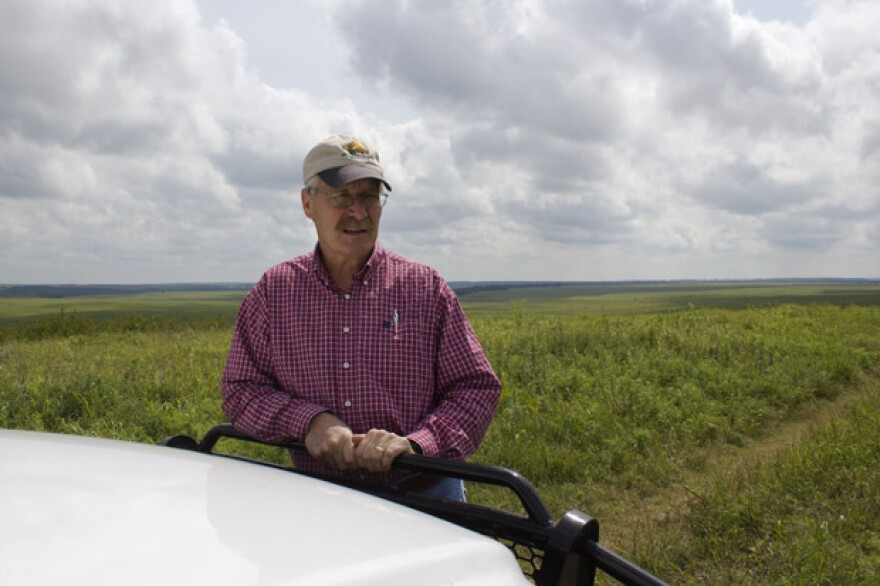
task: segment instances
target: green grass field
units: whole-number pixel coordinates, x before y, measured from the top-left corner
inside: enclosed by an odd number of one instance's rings
[[[95,320],[104,320],[133,315],[185,321],[194,321],[217,318],[233,319],[246,292],[196,292],[150,293],[132,295],[67,297],[57,298],[0,298],[0,328],[18,325],[63,312],[72,313]]]
[[[460,299],[470,315],[494,315],[518,311],[531,315],[539,314],[556,315],[610,315],[660,312],[703,307],[735,309],[792,303],[797,304],[880,305],[880,285],[825,282],[820,283],[760,282],[700,282],[681,284],[628,284],[544,286],[514,288],[466,293]]]
[[[556,516],[575,507],[599,518],[604,542],[673,583],[872,583],[880,571],[880,477],[880,307],[877,287],[805,286],[624,290],[553,295],[550,288],[481,292],[463,296],[463,303],[505,389],[496,418],[474,460],[515,468],[534,483]],[[95,435],[152,443],[179,432],[199,436],[224,417],[220,408],[219,382],[240,294],[186,294],[0,301],[0,427]],[[511,497],[496,490],[473,487],[470,493],[474,501],[514,508]],[[281,451],[246,446],[239,453],[285,462]]]
[[[780,282],[706,282],[679,284],[631,284],[535,286],[463,292],[460,297],[463,306],[470,317],[523,313],[530,315],[614,315],[661,312],[704,307],[735,309],[776,305],[787,303],[880,306],[880,284],[854,284],[829,281],[800,283]],[[0,329],[61,312],[72,313],[95,320],[104,320],[136,314],[148,317],[186,321],[220,318],[233,319],[246,291],[174,292],[51,298],[0,298]]]

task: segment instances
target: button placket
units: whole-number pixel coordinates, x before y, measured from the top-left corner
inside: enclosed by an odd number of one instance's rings
[[[340,348],[340,354],[342,373],[340,377],[341,385],[338,391],[343,408],[352,408],[356,383],[354,364],[354,351],[353,336],[351,336],[351,325],[353,321],[354,307],[351,293],[346,292],[342,296],[342,316]]]

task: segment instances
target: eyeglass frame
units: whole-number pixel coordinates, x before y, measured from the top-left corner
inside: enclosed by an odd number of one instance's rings
[[[362,204],[365,210],[369,212],[374,210],[383,208],[387,201],[390,194],[380,188],[379,193],[371,192],[361,192],[356,195],[349,193],[345,190],[327,191],[321,189],[316,185],[307,187],[311,193],[318,192],[326,197],[331,206],[337,209],[348,209],[358,201]],[[377,196],[375,204],[369,205],[365,198]],[[340,200],[349,202],[344,205],[337,203]]]

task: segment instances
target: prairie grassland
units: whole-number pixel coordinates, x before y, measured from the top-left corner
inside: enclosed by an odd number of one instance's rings
[[[672,583],[755,584],[877,584],[880,578],[880,448],[880,390],[875,383],[872,395],[848,411],[845,415],[818,428],[801,441],[771,459],[753,466],[714,472],[708,480],[706,489],[694,497],[682,517],[652,527],[651,539],[643,541],[640,557],[652,564],[656,571]]]
[[[674,311],[692,308],[719,308],[736,309],[787,304],[822,304],[880,306],[880,285],[827,282],[812,283],[746,282],[651,283],[641,284],[634,283],[515,287],[463,292],[462,301],[470,316],[492,316],[519,312],[529,315],[625,315]]]
[[[742,445],[747,439],[766,434],[806,404],[834,399],[843,389],[873,375],[880,365],[880,307],[788,306],[747,310],[699,310],[642,316],[552,318],[533,315],[475,319],[475,327],[504,385],[504,396],[480,458],[513,468],[560,493],[557,502],[581,502],[601,482],[638,492],[675,482],[681,470],[699,470],[711,455],[710,447],[727,444]]]
[[[0,328],[5,329],[63,314],[72,314],[96,320],[136,317],[142,319],[175,319],[181,321],[198,321],[206,319],[233,319],[246,291],[206,291],[196,292],[147,293],[128,295],[100,295],[76,297],[44,298],[31,297],[17,298],[0,298]]]
[[[531,315],[625,315],[654,313],[704,307],[735,309],[778,305],[787,303],[803,305],[820,304],[880,306],[880,284],[860,284],[829,281],[797,283],[765,282],[707,282],[676,284],[639,283],[537,286],[497,288],[460,292],[460,299],[469,317],[509,315],[515,313]],[[76,315],[100,321],[137,315],[141,318],[172,319],[183,322],[211,319],[233,319],[246,291],[175,291],[126,295],[99,295],[52,298],[24,297],[0,297],[0,331],[28,322],[63,313]]]
[[[880,306],[813,304],[727,309],[698,309],[631,315],[528,315],[518,304],[502,315],[473,315],[473,324],[505,389],[494,423],[474,460],[517,469],[533,482],[556,515],[576,507],[599,517],[614,504],[650,499],[689,476],[714,474],[713,463],[720,451],[735,445],[745,449],[799,417],[805,407],[821,409],[852,388],[872,385],[880,372]],[[232,328],[229,319],[183,321],[141,316],[96,320],[65,312],[6,329],[0,344],[0,426],[102,436],[150,443],[180,432],[198,436],[223,419],[218,387]],[[873,470],[880,466],[876,429],[864,422],[878,411],[868,402],[838,424],[839,434],[816,435],[827,456],[794,472],[769,472],[734,466],[718,482],[706,484],[683,513],[668,521],[616,516],[616,521],[651,529],[614,541],[615,548],[657,572],[684,582],[701,575],[712,581],[786,581],[785,573],[801,567],[800,582],[834,582],[838,578],[877,575],[876,534],[862,528],[880,526],[880,512],[872,505],[857,509],[855,498],[829,507],[853,521],[848,526],[837,522],[824,527],[846,527],[837,540],[825,539],[817,506],[834,487],[831,480],[876,486]],[[840,564],[812,563],[843,551],[860,559],[854,574],[840,574]],[[477,487],[470,492],[475,501],[513,508],[508,495]],[[286,462],[279,450],[243,446],[239,453]],[[767,464],[785,468],[801,449],[797,446]],[[830,455],[847,452],[858,434],[868,436],[833,468]],[[791,497],[781,504],[769,500],[777,493]],[[805,443],[803,450],[816,453],[816,445]],[[616,528],[606,526],[603,534],[613,536]]]

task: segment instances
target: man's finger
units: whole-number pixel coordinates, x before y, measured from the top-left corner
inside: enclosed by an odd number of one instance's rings
[[[359,465],[373,472],[386,472],[390,470],[395,459],[399,456],[406,453],[412,453],[412,448],[407,439],[388,432],[378,431],[367,435],[367,439],[356,450]]]
[[[347,441],[344,445],[340,446],[339,455],[345,470],[357,468],[357,460],[355,454],[355,445],[353,441]]]

